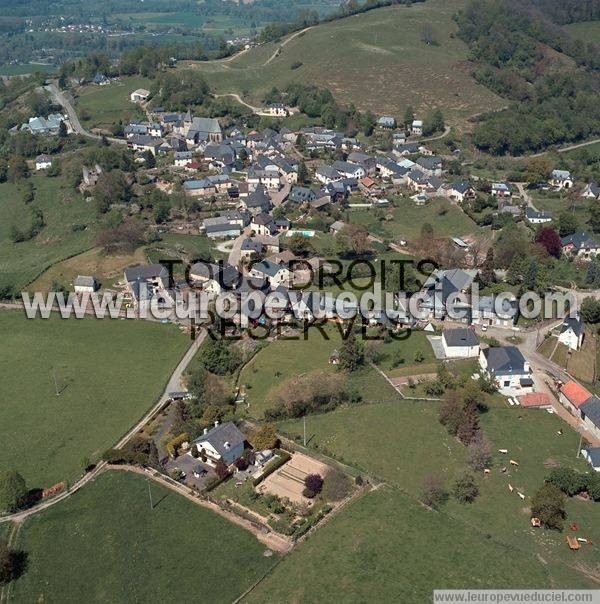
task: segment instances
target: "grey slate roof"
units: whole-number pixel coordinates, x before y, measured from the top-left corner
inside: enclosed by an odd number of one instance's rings
[[[453,328],[443,330],[443,336],[448,346],[464,347],[465,346],[476,346],[479,344],[479,340],[473,330],[466,328]]]
[[[236,447],[245,442],[245,435],[230,421],[212,428],[209,432],[198,437],[193,443],[207,442],[222,456],[226,454],[228,450]],[[225,443],[229,443],[229,449],[225,447]]]
[[[600,468],[600,447],[594,447],[586,449],[591,465],[595,468]]]
[[[129,283],[139,280],[145,281],[153,279],[160,278],[165,281],[168,279],[169,273],[166,267],[160,264],[152,264],[150,265],[133,266],[125,269],[124,274],[126,279]]]
[[[561,244],[563,247],[569,245],[573,245],[575,249],[582,249],[586,247],[596,248],[600,247],[597,242],[584,231],[580,231],[565,237],[561,239]]]
[[[564,333],[570,329],[572,329],[574,333],[578,336],[582,333],[583,329],[583,324],[582,320],[578,317],[566,317],[561,327],[560,332],[561,334]]]
[[[589,418],[596,427],[600,428],[600,399],[595,395],[591,397],[578,408],[587,418]]]
[[[519,349],[514,346],[488,348],[482,352],[487,360],[489,371],[497,375],[517,375],[525,373],[525,360]]]

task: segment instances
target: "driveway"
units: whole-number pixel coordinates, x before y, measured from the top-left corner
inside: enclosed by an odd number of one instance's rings
[[[174,459],[170,459],[165,466],[168,471],[177,468],[185,473],[186,475],[184,482],[187,486],[199,488],[199,490],[203,489],[207,481],[211,478],[216,477],[215,471],[207,464],[202,463],[200,459],[193,458],[191,454],[186,453]],[[203,469],[207,473],[197,478],[194,475],[194,470],[199,468]]]

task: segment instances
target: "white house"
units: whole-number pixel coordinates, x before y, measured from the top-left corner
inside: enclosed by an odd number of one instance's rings
[[[288,108],[282,103],[275,103],[268,106],[265,110],[265,114],[275,117],[286,117],[289,112]]]
[[[600,252],[600,246],[593,238],[583,231],[579,231],[561,239],[561,248],[563,253],[573,255],[584,260],[589,260],[593,257],[597,256]]]
[[[98,289],[98,285],[94,277],[90,276],[77,276],[74,280],[74,291],[77,293],[93,293]]]
[[[442,345],[446,358],[469,358],[478,357],[480,352],[480,347],[478,338],[472,329],[463,328],[444,329],[442,336]]]
[[[46,154],[41,154],[36,157],[35,162],[35,167],[36,171],[47,169],[51,167],[52,163],[52,157]]]
[[[292,278],[292,274],[288,267],[283,264],[272,262],[269,260],[265,260],[253,265],[250,271],[250,276],[261,279],[267,279],[272,288],[281,287],[290,287]]]
[[[595,199],[600,199],[600,187],[597,182],[592,182],[587,184],[582,194],[583,197]]]
[[[559,342],[560,342],[572,350],[579,350],[583,342],[584,334],[584,326],[580,317],[567,317],[561,326],[558,338]]]
[[[223,462],[227,466],[231,465],[234,461],[243,455],[244,450],[245,436],[232,422],[227,422],[222,425],[215,421],[215,426],[211,429],[205,429],[203,434],[194,441],[190,448],[190,454],[194,456],[195,451],[201,461],[213,467],[219,462]]]
[[[411,129],[411,133],[416,136],[421,136],[423,133],[423,121],[421,120],[414,120],[412,123]]]
[[[545,212],[536,210],[528,206],[525,210],[525,219],[532,224],[542,224],[547,223],[552,221],[552,214]]]
[[[497,197],[502,197],[506,198],[511,196],[511,191],[509,186],[505,183],[492,183],[491,194]]]
[[[150,95],[150,93],[148,90],[141,88],[134,90],[130,95],[131,102],[142,102],[147,100]]]
[[[509,395],[514,395],[516,390],[523,394],[531,391],[533,387],[533,382],[531,378],[529,364],[525,359],[519,349],[514,346],[504,346],[502,347],[491,347],[481,351],[479,355],[479,363],[483,371],[487,373],[489,377],[496,380],[499,389],[502,394]]]
[[[594,395],[579,407],[580,416],[585,426],[596,438],[600,439],[600,399]]]
[[[569,189],[573,187],[574,182],[570,172],[566,170],[553,170],[549,181],[551,185],[558,189]]]

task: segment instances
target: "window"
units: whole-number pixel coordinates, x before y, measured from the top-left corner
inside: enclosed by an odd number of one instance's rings
[[[503,385],[505,386],[503,387],[510,387],[510,380],[505,380]]]

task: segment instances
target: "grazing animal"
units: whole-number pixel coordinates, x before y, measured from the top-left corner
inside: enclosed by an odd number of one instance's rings
[[[510,462],[511,465],[516,466],[518,467],[519,465],[520,464],[516,461],[511,459]]]
[[[508,450],[506,449],[498,449],[498,452],[503,454],[507,454],[508,452]]]
[[[512,492],[513,492],[514,489],[512,485],[510,484],[508,484],[509,491]]]

